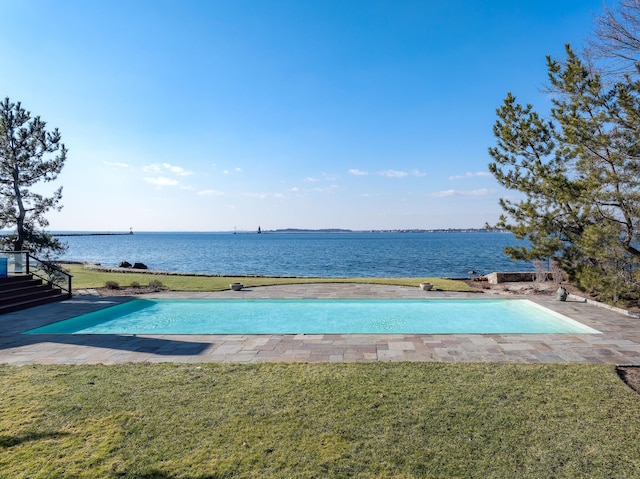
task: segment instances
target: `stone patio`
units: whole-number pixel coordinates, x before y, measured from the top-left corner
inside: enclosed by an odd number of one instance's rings
[[[576,300],[559,302],[550,296],[521,296],[600,331],[603,334],[475,334],[437,335],[414,334],[298,335],[23,335],[24,331],[130,300],[131,297],[102,297],[91,295],[77,295],[69,300],[0,316],[0,363],[20,365],[29,364],[110,364],[130,362],[232,362],[236,363],[289,362],[451,361],[470,362],[640,364],[640,320]],[[426,292],[417,288],[356,284],[306,284],[262,287],[212,293],[162,293],[139,296],[135,298],[233,298],[237,299],[282,298],[489,298],[496,296],[480,293],[453,293],[434,291]]]

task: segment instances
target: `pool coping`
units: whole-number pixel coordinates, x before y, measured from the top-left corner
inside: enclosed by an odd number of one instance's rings
[[[25,335],[21,332],[133,299],[146,298],[270,299],[275,298],[453,298],[496,299],[494,294],[427,291],[409,287],[342,283],[330,284],[317,283],[246,288],[240,291],[227,291],[203,293],[179,292],[154,293],[133,297],[123,296],[103,297],[88,295],[78,295],[69,300],[0,316],[0,364],[111,364],[133,362],[224,362],[247,363],[280,362],[351,362],[406,361],[549,363],[585,363],[640,364],[640,320],[572,298],[565,302],[556,301],[552,295],[509,295],[510,298],[527,299],[598,330],[603,334],[328,334],[302,335],[171,335]]]

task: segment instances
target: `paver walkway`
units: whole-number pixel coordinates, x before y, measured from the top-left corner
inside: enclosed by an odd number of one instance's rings
[[[116,335],[25,335],[21,332],[123,302],[132,298],[79,295],[69,300],[0,316],[0,364],[110,364],[126,362],[227,362],[250,363],[284,361],[317,362],[348,361],[422,361],[523,362],[640,364],[640,320],[578,301],[559,302],[548,296],[525,296],[529,299],[600,331],[603,334],[467,334],[445,335],[408,334],[308,335],[166,335],[152,336]],[[264,287],[213,293],[167,293],[147,295],[143,297],[196,298],[421,298],[427,297],[472,298],[493,297],[486,294],[425,292],[417,288],[354,284],[308,284]]]

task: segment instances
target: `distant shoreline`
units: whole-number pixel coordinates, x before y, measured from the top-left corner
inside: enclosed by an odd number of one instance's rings
[[[307,229],[287,228],[285,229],[263,230],[258,233],[257,230],[225,231],[142,231],[137,233],[150,234],[240,234],[244,235],[249,234],[392,234],[416,233],[507,233],[504,229],[485,228],[459,228],[437,229],[395,229],[363,230],[339,229]],[[54,231],[49,233],[53,236],[60,237],[85,236],[126,236],[135,234],[132,231],[128,232],[115,232],[81,231],[66,230],[58,232]]]
[[[106,232],[80,232],[76,233],[50,233],[56,237],[61,237],[84,236],[113,236],[128,235],[132,235],[134,232],[127,232],[129,233],[121,232],[114,233]]]
[[[296,229],[290,228],[288,229],[262,230],[262,233],[344,233],[395,233],[449,233],[482,232],[505,232],[504,230],[487,228],[466,228],[456,229],[452,228],[446,229],[415,229],[373,230],[360,230],[338,229]]]

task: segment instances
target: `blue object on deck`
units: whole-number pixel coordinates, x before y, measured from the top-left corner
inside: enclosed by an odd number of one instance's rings
[[[0,278],[7,278],[8,276],[8,259],[6,258],[0,258]]]

